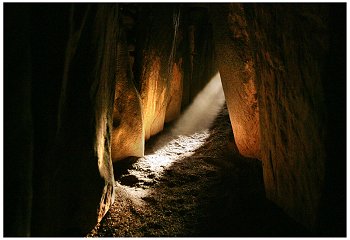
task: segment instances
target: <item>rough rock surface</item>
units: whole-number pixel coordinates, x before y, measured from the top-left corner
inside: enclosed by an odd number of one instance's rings
[[[226,100],[229,112],[236,143],[240,153],[244,156],[258,158],[260,158],[260,137],[259,114],[256,88],[255,77],[255,72],[252,55],[244,12],[242,5],[238,4],[216,4],[210,8],[215,43],[216,60],[221,77]]]
[[[139,63],[140,73],[138,81],[140,82],[140,92],[143,115],[143,124],[145,132],[145,140],[148,140],[151,136],[156,134],[163,129],[168,102],[169,92],[169,86],[171,85],[174,56],[176,48],[176,36],[174,36],[175,30],[177,26],[174,25],[173,20],[177,16],[173,16],[175,8],[161,4],[154,7],[145,6],[141,14],[142,20],[140,28],[139,39],[144,41],[138,46],[141,48],[138,61]]]
[[[165,122],[169,122],[177,118],[180,114],[181,110],[181,106],[183,91],[183,66],[182,59],[180,59],[178,63],[174,63],[173,65],[172,74],[172,78],[170,79],[169,92],[167,107],[166,109]]]
[[[249,27],[249,36],[255,49],[254,56],[254,65],[256,73],[257,91],[259,98],[261,138],[261,158],[263,162],[264,180],[267,197],[282,207],[285,211],[310,229],[315,229],[318,215],[325,178],[325,98],[323,82],[329,45],[328,13],[329,9],[327,5],[280,5],[245,5],[245,10]]]
[[[115,79],[115,67],[116,51],[113,51],[116,42],[117,7],[104,5],[54,5],[37,5],[32,7],[33,14],[32,19],[33,26],[41,26],[32,30],[33,39],[36,43],[33,47],[33,78],[36,82],[33,86],[36,98],[34,104],[35,108],[34,112],[36,139],[35,144],[33,182],[32,236],[80,236],[87,232],[105,212],[114,201],[114,178],[111,157],[110,137],[112,126],[112,116]],[[50,41],[48,45],[41,45],[43,36]],[[44,101],[48,103],[46,107],[40,100],[43,96],[47,97]],[[43,59],[48,59],[44,66],[42,63]],[[54,119],[41,118],[47,115]],[[45,90],[51,95],[45,96]],[[41,22],[48,22],[45,26]]]
[[[112,146],[112,159],[115,161],[131,156],[135,156],[142,157],[144,153],[144,125],[140,95],[136,89],[134,83],[133,75],[129,63],[129,55],[127,51],[127,42],[124,31],[120,31],[119,34],[116,64],[117,62],[116,73],[116,80],[113,115],[113,126],[111,142]]]

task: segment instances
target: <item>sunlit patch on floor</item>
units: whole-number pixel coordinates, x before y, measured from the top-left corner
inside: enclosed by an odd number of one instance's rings
[[[160,177],[161,173],[174,162],[190,156],[195,152],[195,150],[202,146],[209,135],[209,130],[203,130],[202,132],[194,134],[189,136],[181,135],[176,138],[172,140],[166,145],[152,154],[146,156],[140,159],[135,165],[136,169],[129,172],[132,174],[136,174],[140,175],[141,171],[146,174],[151,172],[151,177]],[[150,175],[149,173],[147,176],[140,176],[142,177],[146,177]],[[156,176],[152,176],[153,173]]]

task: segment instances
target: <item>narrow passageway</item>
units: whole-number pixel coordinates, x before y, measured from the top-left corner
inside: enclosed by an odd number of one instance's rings
[[[91,4],[66,3],[62,4],[35,4],[7,3],[3,4],[4,24],[4,144],[3,167],[4,237],[59,237],[100,236],[239,237],[345,237],[347,232],[346,148],[346,3],[261,4],[232,2],[122,2]]]
[[[141,158],[131,158],[118,162],[115,166],[116,174],[116,201],[104,218],[88,235],[92,237],[161,236],[176,236],[180,237],[193,236],[287,236],[305,234],[304,230],[285,215],[276,207],[265,199],[263,183],[261,162],[255,159],[243,158],[235,150],[230,122],[223,94],[219,75],[217,75],[199,95],[194,102],[174,124],[167,126],[163,132],[147,142],[145,156]]]

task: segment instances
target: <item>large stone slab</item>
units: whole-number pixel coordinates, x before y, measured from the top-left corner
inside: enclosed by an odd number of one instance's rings
[[[238,4],[215,4],[211,9],[211,17],[213,24],[213,28],[215,45],[216,59],[222,82],[235,140],[237,147],[241,155],[249,157],[260,158],[260,137],[259,112],[255,79],[255,70],[247,30],[247,25],[242,5]]]

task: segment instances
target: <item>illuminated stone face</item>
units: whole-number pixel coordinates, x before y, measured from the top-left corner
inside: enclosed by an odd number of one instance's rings
[[[222,81],[224,91],[233,131],[236,144],[240,154],[247,157],[260,158],[260,136],[259,113],[256,87],[255,84],[255,70],[253,64],[253,60],[249,43],[249,39],[246,31],[247,27],[243,11],[239,5],[229,5],[230,16],[226,18],[222,12],[221,5],[217,8],[213,8],[213,28],[217,58],[217,62]]]
[[[142,79],[141,98],[143,109],[143,115],[145,134],[145,140],[149,139],[153,135],[154,135],[163,130],[164,123],[166,110],[166,103],[168,91],[166,79],[161,75],[161,57],[151,54],[147,58],[150,60],[145,61],[144,73]]]
[[[117,68],[117,77],[115,89],[113,117],[113,122],[111,142],[111,150],[112,160],[115,161],[120,160],[129,156],[133,156],[142,157],[144,154],[144,133],[142,109],[140,97],[134,85],[128,59],[129,58],[125,39],[120,39],[122,40],[118,43],[117,56],[118,63]]]
[[[239,73],[231,74],[229,75],[232,71],[224,68],[222,81],[223,79],[224,90],[233,130],[236,144],[239,151],[243,156],[258,158],[260,158],[260,135],[259,116],[256,87],[255,86],[255,77],[253,73],[252,68],[249,63],[246,63],[243,69],[245,70]],[[248,80],[245,81],[239,81],[239,78]]]
[[[142,157],[144,153],[144,135],[142,121],[141,105],[139,96],[134,86],[130,85],[124,85],[124,88],[120,88],[122,84],[117,84],[116,96],[114,108],[113,119],[112,142],[112,157],[113,161],[116,161],[125,158],[129,156],[133,156]]]
[[[182,63],[182,59],[180,59],[179,63],[175,63],[173,64],[172,75],[171,83],[169,86],[169,97],[168,97],[166,113],[165,118],[165,122],[169,122],[175,119],[180,115],[182,98],[183,86],[183,78]]]

